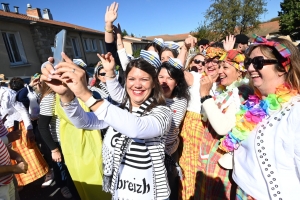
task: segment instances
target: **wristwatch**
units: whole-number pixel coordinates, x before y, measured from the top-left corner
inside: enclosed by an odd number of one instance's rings
[[[100,93],[94,92],[92,92],[92,96],[85,102],[84,101],[85,105],[89,108],[92,107],[95,103],[103,100],[99,94]]]
[[[212,98],[212,96],[211,95],[207,95],[203,97],[201,97],[201,101],[200,99],[201,103],[202,103],[206,100],[210,98]]]

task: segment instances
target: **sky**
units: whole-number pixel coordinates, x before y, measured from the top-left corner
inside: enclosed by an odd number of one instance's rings
[[[214,0],[119,0],[118,17],[114,24],[120,23],[122,29],[126,30],[128,34],[132,33],[137,37],[147,36],[145,37],[168,34],[171,35],[185,33],[192,31],[205,21],[204,15],[209,6]],[[14,11],[14,6],[19,6],[19,13],[26,14],[27,3],[31,4],[32,8],[41,8],[39,9],[49,8],[54,20],[74,24],[101,31],[104,31],[105,22],[104,21],[104,17],[106,9],[113,1],[107,0],[35,0],[2,0],[3,3],[9,3],[10,11]],[[260,21],[267,21],[278,16],[278,11],[280,11],[280,3],[284,0],[266,0],[267,4],[267,12],[260,17]]]

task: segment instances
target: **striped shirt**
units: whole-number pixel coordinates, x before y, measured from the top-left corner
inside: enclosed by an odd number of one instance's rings
[[[48,116],[52,116],[50,123],[50,129],[52,137],[55,143],[56,142],[60,142],[59,131],[59,126],[60,122],[57,116],[56,114],[55,116],[55,93],[50,93],[44,97],[41,101],[40,106],[40,115]]]
[[[179,98],[181,99],[174,97],[176,98],[170,99],[166,99],[166,103],[171,109],[173,113],[173,115],[170,129],[167,135],[166,144],[165,150],[168,155],[172,155],[177,149],[180,141],[179,138],[179,129],[182,121],[185,115],[187,107],[187,100],[184,98]]]
[[[2,166],[11,165],[9,153],[6,146],[0,138],[0,166]],[[0,177],[0,185],[6,185],[10,183],[13,177],[13,175],[11,174],[8,175]]]

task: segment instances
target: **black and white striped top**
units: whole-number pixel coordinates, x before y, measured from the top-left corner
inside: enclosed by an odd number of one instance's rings
[[[55,143],[56,142],[60,142],[59,133],[59,124],[60,122],[57,116],[58,115],[55,115],[55,93],[50,93],[47,95],[41,100],[40,105],[40,115],[48,116],[52,116],[50,124],[50,129],[52,137]]]
[[[165,147],[167,155],[172,155],[177,149],[180,141],[179,138],[179,129],[182,121],[185,115],[187,107],[187,100],[184,98],[178,98],[176,97],[172,99],[166,99],[166,103],[171,109],[173,113],[173,116],[170,129],[167,135],[166,143],[166,147]]]

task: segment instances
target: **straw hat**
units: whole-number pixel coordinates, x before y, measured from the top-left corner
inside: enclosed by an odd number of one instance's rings
[[[0,82],[3,83],[8,83],[9,81],[5,76],[4,74],[0,74]]]

